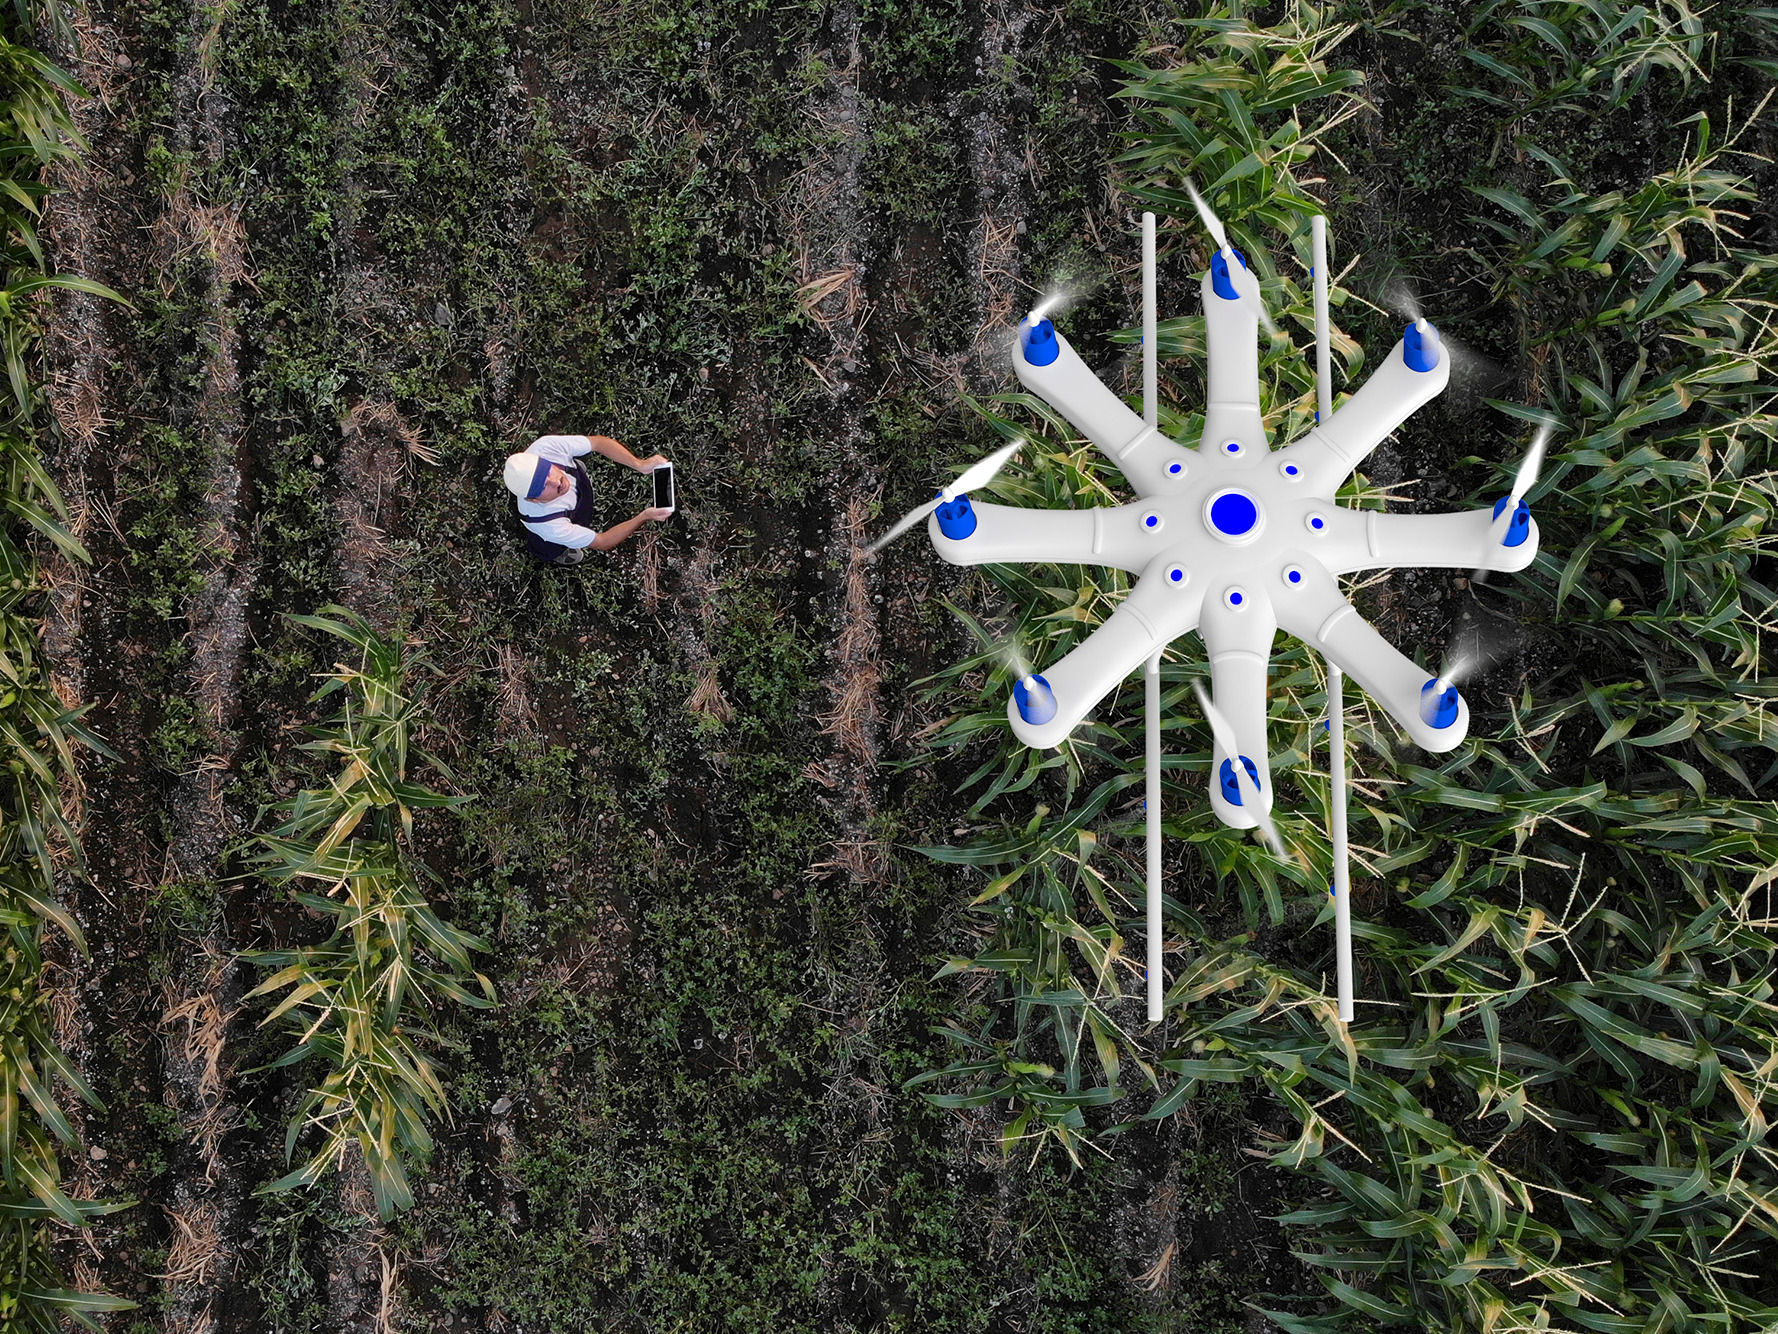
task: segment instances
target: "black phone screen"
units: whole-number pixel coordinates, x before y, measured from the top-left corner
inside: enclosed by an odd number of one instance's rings
[[[666,464],[652,470],[654,494],[654,507],[675,509],[673,471],[672,464]]]

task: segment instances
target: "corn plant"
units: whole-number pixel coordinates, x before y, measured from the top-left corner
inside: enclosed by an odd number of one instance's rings
[[[1121,1096],[1143,1090],[1142,1118],[1172,1115],[1209,1082],[1254,1084],[1293,1116],[1297,1133],[1257,1147],[1301,1182],[1301,1205],[1286,1216],[1302,1259],[1322,1272],[1328,1301],[1270,1312],[1292,1334],[1380,1328],[1755,1331],[1778,1321],[1761,1269],[1778,1236],[1778,1166],[1764,1141],[1778,1093],[1772,894],[1778,808],[1760,798],[1778,765],[1762,651],[1775,596],[1763,578],[1778,420],[1768,409],[1778,262],[1741,244],[1737,216],[1756,204],[1726,141],[1701,116],[1683,158],[1632,194],[1589,196],[1555,156],[1530,150],[1547,182],[1476,188],[1490,242],[1473,256],[1515,319],[1536,394],[1562,424],[1557,453],[1533,496],[1545,534],[1537,564],[1503,589],[1557,666],[1435,764],[1413,763],[1368,716],[1355,727],[1354,925],[1369,1003],[1350,1027],[1338,1024],[1325,973],[1326,912],[1281,891],[1324,885],[1327,778],[1309,764],[1325,698],[1318,666],[1294,644],[1275,659],[1271,746],[1301,795],[1280,828],[1303,861],[1282,870],[1211,820],[1197,791],[1177,781],[1208,763],[1209,737],[1177,709],[1196,664],[1164,665],[1167,835],[1238,892],[1243,930],[1169,904],[1169,932],[1188,943],[1170,978],[1165,1029],[1137,1033],[1119,983],[1138,974],[1121,956],[1140,896],[1122,845],[1141,816],[1117,797],[1140,779],[1134,690],[1106,704],[1065,754],[1030,759],[994,729],[1006,687],[986,650],[937,682],[971,700],[937,737],[987,755],[971,777],[991,801],[1038,800],[1038,814],[934,856],[988,876],[975,910],[983,948],[946,966],[972,983],[977,1022],[950,1026],[957,1060],[916,1080],[953,1106],[1008,1100],[1008,1138],[1055,1140],[1076,1156]],[[1228,214],[1263,216],[1238,187],[1258,174],[1252,144],[1304,138],[1304,117],[1282,132],[1260,108],[1280,68],[1329,37],[1306,8],[1261,31],[1219,9],[1203,23],[1204,43],[1164,78],[1136,75],[1138,190],[1187,222],[1190,207],[1141,182],[1183,171],[1225,183]],[[1027,639],[1071,643],[1073,618],[1097,624],[1118,589],[1073,571],[988,576]],[[1046,441],[1029,473],[1003,473],[999,490],[1032,504],[1073,504],[1095,492],[1099,466],[1042,413]],[[1283,420],[1302,383],[1283,368],[1261,378],[1269,420]],[[1281,333],[1263,364],[1281,366],[1306,351]],[[1280,213],[1244,241],[1253,250],[1295,223]],[[1298,295],[1277,277],[1277,307],[1293,313]],[[1497,45],[1486,53],[1523,71],[1522,53]],[[1273,189],[1292,201],[1300,190],[1281,170]],[[1307,72],[1299,86],[1346,95]],[[1280,923],[1261,952],[1252,933]]]
[[[1464,57],[1497,80],[1493,86],[1456,89],[1459,95],[1523,116],[1546,111],[1575,116],[1597,116],[1624,107],[1643,91],[1653,73],[1665,69],[1686,85],[1702,72],[1712,38],[1706,24],[1708,6],[1698,10],[1678,0],[1626,6],[1601,0],[1493,0],[1469,16]]]
[[[425,661],[375,632],[355,613],[334,605],[314,616],[291,616],[296,623],[336,636],[359,650],[359,665],[337,664],[312,698],[340,697],[339,711],[313,729],[303,749],[340,760],[341,770],[325,788],[304,789],[274,807],[281,823],[256,839],[257,873],[273,884],[296,886],[296,902],[333,922],[333,933],[322,944],[250,953],[252,963],[275,970],[251,995],[283,993],[262,1023],[282,1022],[298,1040],[271,1068],[314,1062],[325,1066],[321,1081],[306,1092],[287,1126],[287,1159],[310,1126],[319,1131],[319,1144],[302,1164],[266,1188],[275,1192],[312,1184],[357,1151],[368,1170],[380,1215],[386,1218],[413,1204],[407,1169],[428,1159],[433,1143],[429,1122],[449,1113],[445,1090],[426,1048],[448,1044],[427,1026],[442,1000],[482,1009],[496,1003],[492,984],[473,968],[470,953],[486,943],[443,922],[429,904],[423,887],[435,877],[412,853],[414,811],[456,808],[469,798],[439,794],[408,777],[416,764],[445,773],[438,761],[412,744]]]
[[[94,1108],[99,1098],[54,1040],[41,982],[43,936],[53,926],[84,952],[85,939],[55,893],[58,872],[81,871],[79,842],[61,807],[63,785],[77,783],[76,748],[110,754],[80,721],[85,709],[64,707],[52,688],[38,630],[42,589],[32,538],[46,540],[66,557],[84,561],[87,555],[65,526],[66,508],[42,461],[34,418],[38,399],[28,371],[37,327],[32,297],[47,288],[75,288],[113,297],[106,288],[69,275],[47,275],[34,228],[46,190],[39,177],[42,167],[74,150],[74,134],[63,96],[81,91],[65,73],[0,30],[0,92],[6,114],[0,125],[0,335],[11,393],[0,413],[0,742],[4,742],[4,775],[0,777],[0,1183],[0,1325],[7,1329],[60,1330],[68,1318],[92,1328],[91,1314],[132,1307],[114,1296],[69,1291],[50,1250],[54,1224],[79,1227],[130,1203],[74,1200],[62,1187],[58,1150],[79,1145],[79,1134],[59,1101],[58,1082]]]

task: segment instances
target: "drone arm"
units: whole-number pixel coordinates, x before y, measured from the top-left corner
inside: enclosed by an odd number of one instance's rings
[[[1385,708],[1414,742],[1431,752],[1443,752],[1458,745],[1466,734],[1470,715],[1467,704],[1459,696],[1455,720],[1443,728],[1432,726],[1421,717],[1421,691],[1432,676],[1388,643],[1341,594],[1334,578],[1310,560],[1300,564],[1303,579],[1299,585],[1282,587],[1277,596],[1278,621],[1285,631],[1312,647],[1340,667]]]
[[[1184,476],[1168,477],[1165,465],[1175,461],[1188,465],[1191,455],[1145,422],[1093,374],[1059,332],[1054,335],[1058,354],[1048,365],[1036,365],[1027,360],[1023,343],[1015,341],[1011,359],[1023,385],[1055,408],[1120,468],[1133,490],[1144,497],[1178,488]]]
[[[1181,588],[1169,584],[1159,568],[1144,575],[1111,616],[1080,644],[1054,664],[1040,670],[1057,704],[1055,716],[1043,724],[1026,723],[1014,699],[1008,699],[1007,713],[1013,732],[1024,744],[1038,748],[1057,747],[1081,720],[1124,678],[1172,640],[1196,627],[1202,594],[1194,581]]]
[[[1140,573],[1153,558],[1153,539],[1144,540],[1133,507],[1097,507],[1081,509],[1036,509],[972,502],[971,507],[977,519],[976,529],[965,538],[954,539],[944,536],[936,513],[928,519],[927,530],[936,551],[947,562],[959,565],[1036,562],[1103,566]]]
[[[1483,509],[1450,513],[1415,515],[1344,511],[1358,521],[1347,521],[1346,528],[1362,527],[1362,541],[1348,540],[1327,554],[1337,557],[1325,563],[1338,574],[1368,569],[1414,567],[1481,569],[1510,572],[1527,568],[1537,555],[1539,531],[1533,518],[1527,538],[1517,546],[1507,546],[1495,532],[1492,511]]]
[[[1267,682],[1270,653],[1278,622],[1269,602],[1250,588],[1242,590],[1240,606],[1230,607],[1227,589],[1211,589],[1202,614],[1201,630],[1210,664],[1213,702],[1233,730],[1240,756],[1252,760],[1258,776],[1260,806],[1269,812],[1273,803],[1267,735]],[[1243,803],[1228,801],[1222,779],[1224,761],[1242,762],[1226,754],[1219,741],[1213,750],[1209,783],[1211,804],[1222,823],[1235,828],[1252,828],[1259,822],[1252,808],[1253,792],[1230,767]]]
[[[1204,304],[1207,371],[1206,417],[1199,452],[1214,452],[1230,441],[1237,441],[1253,452],[1265,451],[1267,444],[1259,402],[1257,333],[1260,297],[1257,279],[1237,261],[1231,266],[1230,281],[1238,295],[1231,299],[1218,294],[1213,274],[1207,272],[1202,281],[1202,299]]]
[[[1282,458],[1303,467],[1305,491],[1329,494],[1402,422],[1446,387],[1450,372],[1449,350],[1439,348],[1437,364],[1427,371],[1415,371],[1405,360],[1405,342],[1398,342],[1380,367],[1358,391],[1300,441],[1282,452]]]

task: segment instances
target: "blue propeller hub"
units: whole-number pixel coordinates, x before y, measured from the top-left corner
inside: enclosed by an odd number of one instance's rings
[[[1403,337],[1404,361],[1414,371],[1424,373],[1435,369],[1439,361],[1438,344],[1428,325],[1428,331],[1423,333],[1417,323],[1408,325]]]
[[[1055,717],[1057,708],[1054,696],[1045,678],[1038,674],[1014,682],[1014,699],[1021,718],[1028,724],[1035,726],[1045,724]]]
[[[935,510],[940,531],[947,539],[960,540],[969,537],[977,530],[978,518],[972,507],[968,495],[959,495],[949,502],[941,502]]]
[[[1438,679],[1434,678],[1423,685],[1420,702],[1420,710],[1423,721],[1433,728],[1442,729],[1452,726],[1457,721],[1459,704],[1459,693],[1454,685],[1441,685]]]
[[[1028,322],[1021,327],[1020,334],[1021,347],[1025,360],[1031,365],[1044,366],[1052,364],[1059,355],[1059,345],[1052,322],[1047,317],[1032,323]]]
[[[1221,766],[1220,775],[1221,789],[1224,800],[1233,805],[1239,806],[1244,805],[1241,787],[1230,760],[1225,759]],[[1255,790],[1260,786],[1259,772],[1255,762],[1249,757],[1241,756],[1240,761],[1251,779]]]
[[[1213,289],[1220,298],[1227,300],[1235,300],[1239,298],[1239,293],[1234,284],[1226,256],[1219,249],[1212,257],[1210,267]],[[1233,251],[1231,246],[1231,252],[1244,270],[1247,266],[1244,258],[1239,251]]]
[[[1507,526],[1506,534],[1502,540],[1504,546],[1515,547],[1524,543],[1529,536],[1530,526],[1529,508],[1525,501],[1520,499]],[[1499,499],[1493,507],[1492,517],[1497,520],[1511,499],[1508,495]]]

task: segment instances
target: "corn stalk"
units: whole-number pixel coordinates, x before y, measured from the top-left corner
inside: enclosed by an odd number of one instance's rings
[[[115,298],[109,290],[76,276],[47,274],[35,227],[47,189],[40,179],[42,167],[75,151],[75,136],[63,97],[82,94],[77,84],[35,51],[14,43],[0,25],[0,96],[5,104],[0,140],[0,340],[10,392],[0,400],[0,718],[5,770],[0,776],[0,1179],[0,1328],[54,1331],[69,1319],[93,1329],[92,1314],[131,1308],[134,1304],[109,1295],[70,1291],[50,1251],[56,1225],[81,1227],[132,1202],[75,1200],[61,1186],[60,1149],[78,1147],[80,1134],[61,1105],[58,1083],[95,1109],[100,1100],[53,1038],[41,977],[43,936],[52,926],[84,953],[83,934],[56,897],[57,873],[82,873],[79,842],[62,809],[63,788],[77,783],[76,748],[110,754],[80,721],[85,708],[67,709],[53,691],[38,632],[43,589],[33,539],[46,540],[65,557],[85,562],[87,555],[66,527],[66,507],[42,460],[30,361],[38,331],[36,295],[49,288],[77,289]],[[36,7],[21,6],[20,19],[29,19]]]
[[[439,793],[409,778],[410,761],[445,773],[438,761],[411,744],[422,690],[411,684],[426,662],[376,633],[354,612],[335,606],[291,620],[341,638],[361,651],[359,665],[337,664],[312,698],[340,697],[340,710],[311,731],[304,750],[338,758],[342,770],[326,787],[302,790],[273,808],[282,821],[256,840],[257,873],[273,884],[294,886],[296,902],[333,922],[331,937],[319,945],[248,953],[251,963],[275,970],[250,995],[282,994],[261,1024],[283,1023],[297,1041],[271,1068],[314,1062],[326,1069],[319,1083],[308,1090],[287,1125],[286,1159],[309,1127],[319,1130],[319,1144],[302,1164],[264,1189],[275,1192],[312,1184],[357,1151],[368,1169],[379,1213],[385,1219],[413,1204],[408,1168],[426,1162],[434,1145],[429,1122],[449,1115],[446,1093],[426,1048],[449,1043],[428,1025],[443,1000],[483,1009],[496,1003],[492,983],[474,969],[469,953],[487,944],[443,921],[429,905],[423,887],[435,876],[411,853],[415,810],[456,808],[470,798]]]

